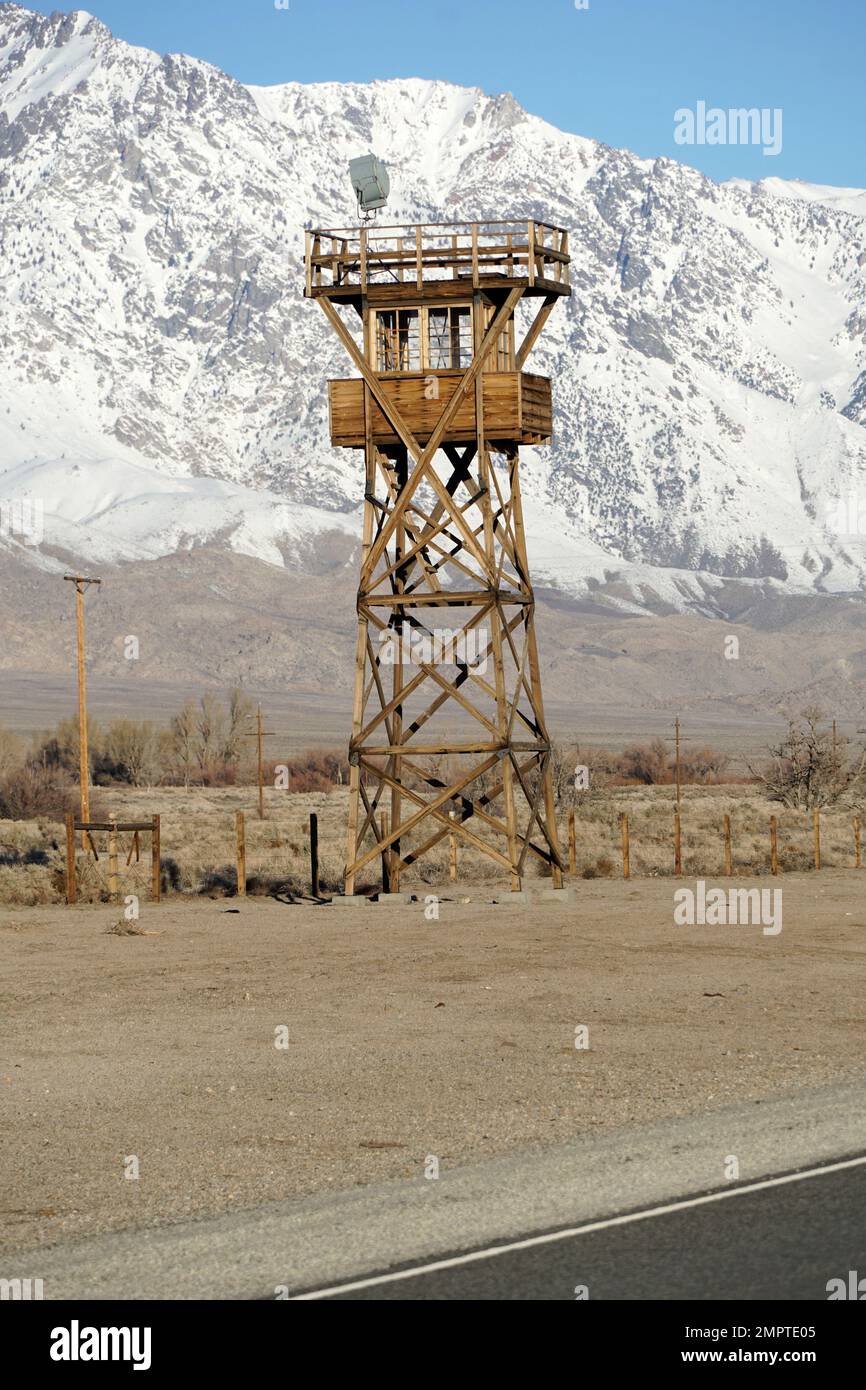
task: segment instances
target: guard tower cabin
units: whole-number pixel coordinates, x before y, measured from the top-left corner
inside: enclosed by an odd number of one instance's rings
[[[381,855],[385,890],[397,891],[401,873],[448,838],[490,855],[519,889],[528,854],[539,858],[558,887],[563,867],[557,840],[534,622],[534,604],[526,556],[518,472],[518,447],[549,443],[552,433],[551,382],[524,369],[530,353],[557,300],[570,295],[568,241],[565,230],[532,220],[314,230],[306,232],[305,295],[319,301],[358,375],[328,382],[331,444],[364,451],[366,475],[352,738],[345,892]],[[437,651],[431,616],[445,608],[463,643]],[[475,732],[469,740],[446,717],[450,711]],[[344,311],[359,315],[362,334],[351,333]],[[524,302],[530,311],[518,333],[516,313]]]
[[[438,224],[307,233],[307,295],[353,306],[364,322],[365,358],[420,444],[427,442],[445,404],[449,402],[487,329],[508,297],[542,299],[542,312],[531,342],[515,343],[514,303],[502,323],[494,351],[485,359],[484,425],[487,438],[530,444],[548,443],[552,433],[551,380],[521,370],[536,337],[558,297],[569,294],[567,233],[541,223]],[[334,446],[365,447],[363,379],[351,378],[328,382],[331,437]],[[440,443],[464,443],[476,439],[474,401],[465,394]],[[372,423],[372,442],[385,446],[402,442],[375,402]]]

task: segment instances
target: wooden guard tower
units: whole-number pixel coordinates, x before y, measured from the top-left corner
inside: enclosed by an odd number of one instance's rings
[[[360,568],[345,893],[354,893],[357,876],[381,856],[386,891],[397,891],[402,873],[450,836],[492,858],[518,890],[529,853],[544,861],[559,888],[563,867],[558,841],[518,472],[519,445],[549,443],[552,429],[551,381],[523,370],[530,352],[559,297],[570,295],[567,232],[533,220],[307,231],[305,296],[318,300],[359,375],[329,382],[331,443],[365,451],[363,538]]]

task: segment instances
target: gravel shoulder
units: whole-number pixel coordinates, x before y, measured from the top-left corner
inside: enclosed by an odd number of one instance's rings
[[[3,1249],[22,1251],[110,1231],[150,1227],[422,1173],[431,1155],[443,1169],[864,1075],[863,997],[866,908],[855,871],[784,876],[784,928],[778,936],[764,936],[759,926],[676,927],[671,881],[580,882],[573,904],[507,905],[442,901],[439,922],[425,920],[423,904],[351,908],[287,906],[268,900],[169,902],[144,912],[141,936],[109,935],[117,908],[21,908],[0,910],[0,1125]],[[589,1049],[575,1048],[575,1028],[589,1028]],[[134,1155],[140,1177],[124,1177]],[[275,1047],[282,1026],[288,1046]]]

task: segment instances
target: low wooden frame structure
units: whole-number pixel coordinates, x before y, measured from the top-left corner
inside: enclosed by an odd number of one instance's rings
[[[544,711],[519,479],[519,445],[549,441],[552,428],[549,379],[524,373],[526,361],[558,299],[570,296],[568,236],[563,230],[532,220],[525,222],[449,223],[307,232],[305,294],[319,302],[359,376],[330,384],[332,443],[365,450],[364,513],[358,611],[345,892],[353,894],[357,876],[381,856],[391,891],[398,891],[400,874],[447,839],[470,844],[497,863],[518,890],[528,853],[545,862],[558,888],[564,866],[559,847],[549,764],[551,749]],[[361,318],[362,342],[357,341],[338,308],[351,309]],[[524,305],[532,310],[522,337],[516,334],[516,314]],[[444,618],[455,625],[443,630],[433,625]]]
[[[83,878],[93,878],[98,885],[106,890],[111,901],[120,899],[120,880],[124,870],[131,871],[135,878],[137,871],[131,866],[140,864],[141,856],[140,835],[148,832],[151,838],[149,872],[143,886],[149,886],[151,900],[159,903],[161,894],[160,816],[155,814],[150,821],[134,822],[120,822],[113,819],[102,822],[88,822],[77,820],[71,813],[66,815],[66,903],[73,904],[77,901],[79,887]],[[83,876],[79,871],[76,850],[76,834],[80,832],[87,849],[84,856],[86,871]],[[123,866],[119,867],[122,855],[119,851],[118,836],[127,833],[132,836]],[[103,861],[93,835],[100,832],[109,834]]]

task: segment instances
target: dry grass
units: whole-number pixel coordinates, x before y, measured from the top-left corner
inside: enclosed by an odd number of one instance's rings
[[[724,874],[724,815],[730,815],[734,875],[758,875],[770,873],[770,817],[776,815],[778,826],[778,855],[780,872],[807,871],[813,867],[813,830],[811,813],[786,810],[747,785],[686,788],[681,807],[683,873],[687,876],[718,876]],[[577,812],[577,872],[586,876],[604,876],[611,864],[616,875],[621,872],[621,835],[618,818],[623,811],[629,818],[631,876],[666,876],[674,873],[674,791],[666,787],[622,788],[586,802]],[[842,868],[854,866],[854,838],[851,813],[831,809],[821,813],[821,866]]]
[[[248,892],[300,897],[309,892],[309,814],[318,815],[321,889],[326,893],[342,891],[347,793],[343,788],[328,794],[266,791],[266,821],[257,820],[254,791],[239,787],[100,791],[107,812],[123,819],[143,820],[160,813],[164,891],[185,894],[235,894],[235,812],[245,810]],[[683,872],[687,876],[715,877],[724,873],[723,816],[731,816],[735,874],[766,874],[770,868],[769,816],[776,814],[779,826],[779,859],[781,872],[810,870],[812,866],[812,815],[783,810],[748,786],[688,787],[682,803]],[[665,787],[615,788],[589,797],[576,811],[576,872],[579,877],[615,877],[621,874],[620,813],[628,813],[632,877],[655,877],[673,874],[673,788]],[[0,903],[28,905],[63,901],[65,838],[63,826],[49,818],[28,821],[0,821]],[[854,867],[854,845],[850,813],[833,811],[822,813],[822,863],[827,867]],[[474,848],[459,845],[459,882],[507,886],[503,871]],[[409,889],[448,883],[447,839],[400,884]],[[374,860],[360,877],[358,892],[379,887],[381,864]],[[567,855],[566,811],[558,818],[563,854]],[[143,870],[147,869],[149,838],[142,835]],[[537,860],[529,865],[528,876],[536,876],[543,866]],[[83,889],[83,898],[99,895]]]

